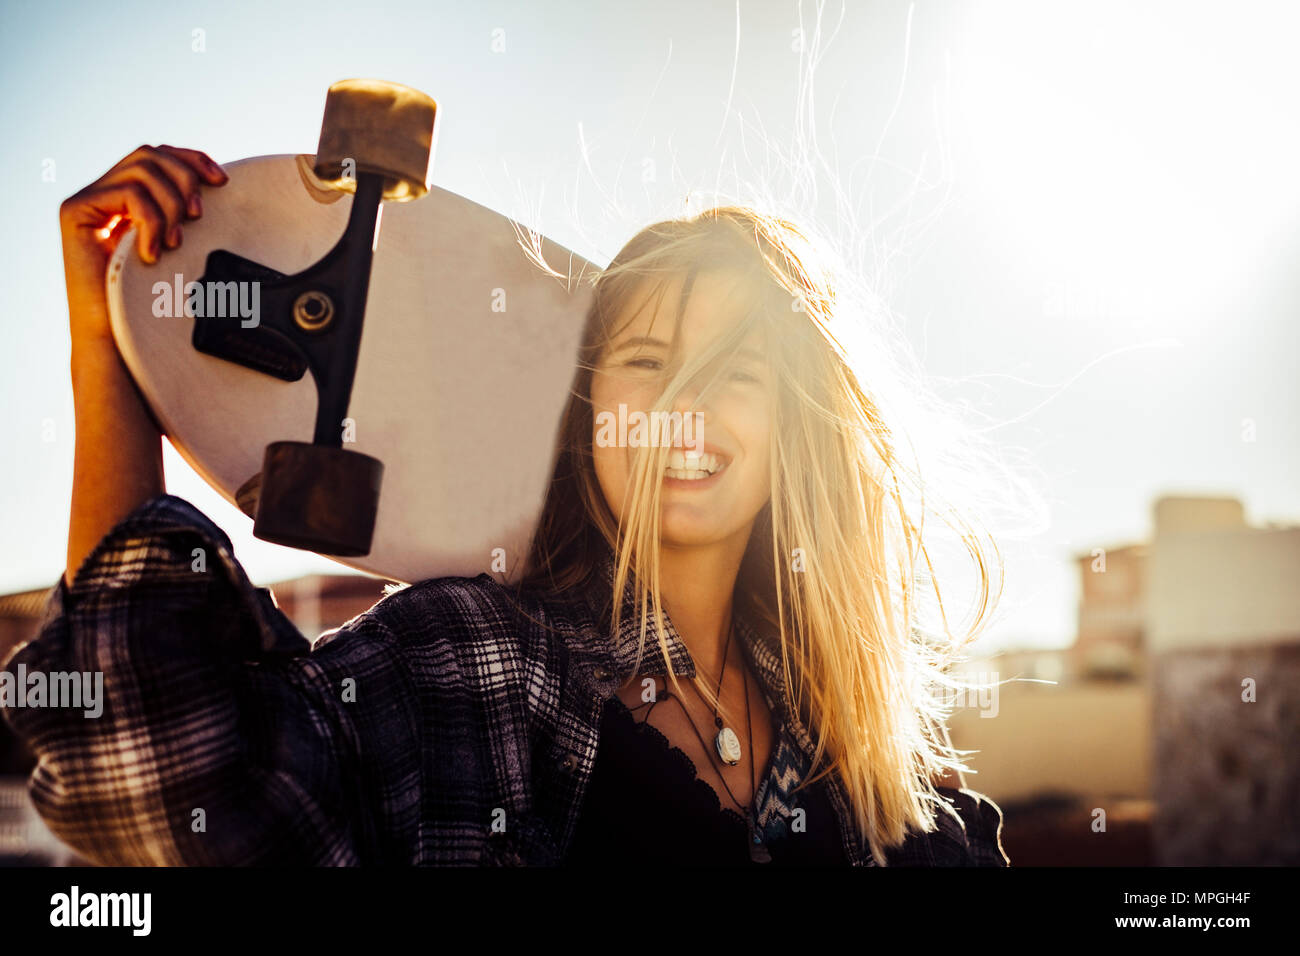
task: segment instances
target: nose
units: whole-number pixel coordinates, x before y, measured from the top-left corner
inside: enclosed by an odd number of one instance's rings
[[[672,406],[674,411],[684,412],[691,411],[705,411],[700,399],[702,390],[701,383],[701,377],[697,376],[696,378],[686,383],[678,394]]]
[[[687,438],[693,435],[698,435],[711,419],[711,415],[707,400],[701,401],[701,387],[698,380],[686,384],[676,398],[672,405],[672,411],[680,414],[683,429]],[[688,422],[688,416],[694,416],[694,422]]]

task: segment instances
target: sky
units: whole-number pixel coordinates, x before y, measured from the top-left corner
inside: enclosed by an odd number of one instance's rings
[[[816,142],[816,195],[803,195],[798,213],[830,234],[860,228],[865,272],[938,390],[978,415],[987,435],[1030,471],[1047,507],[1045,525],[1003,543],[1008,572],[1003,611],[985,646],[1063,646],[1073,639],[1079,589],[1072,555],[1147,538],[1157,495],[1236,495],[1253,523],[1300,522],[1300,388],[1293,370],[1299,353],[1300,65],[1292,51],[1300,10],[1294,3],[816,2],[628,2],[164,3],[6,2],[0,9],[0,171],[6,184],[0,258],[6,349],[0,352],[0,399],[11,427],[0,483],[0,592],[51,586],[64,568],[74,434],[57,206],[141,143],[195,146],[220,160],[315,150],[326,87],[351,75],[394,80],[430,93],[442,109],[433,182],[529,224],[591,260],[605,263],[639,227],[711,197],[795,196],[789,165],[799,143]],[[250,523],[166,449],[167,490],[191,501],[226,529],[256,584],[342,568],[329,560],[254,540]]]

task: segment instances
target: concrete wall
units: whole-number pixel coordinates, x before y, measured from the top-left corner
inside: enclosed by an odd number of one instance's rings
[[[1158,865],[1300,865],[1300,643],[1280,646],[1171,652],[1157,657],[1154,668],[1155,790],[1157,809],[1153,826]],[[1252,679],[1255,701],[1243,700],[1243,679]]]
[[[1163,865],[1300,864],[1300,528],[1247,528],[1232,507],[1219,499],[1164,499],[1156,505],[1157,530],[1150,552],[1147,634],[1153,684],[1155,831],[1156,860]]]
[[[1145,683],[1080,682],[1058,685],[1011,685],[1000,687],[996,717],[981,717],[978,708],[960,708],[949,723],[954,747],[983,751],[971,758],[971,765],[978,773],[967,777],[968,785],[998,801],[1024,800],[1046,792],[1089,796],[1110,795],[1144,798],[1151,794],[1150,691]]]
[[[1147,647],[1152,655],[1179,649],[1255,646],[1290,641],[1300,635],[1300,528],[1272,530],[1246,528],[1206,532],[1159,533],[1150,551]]]

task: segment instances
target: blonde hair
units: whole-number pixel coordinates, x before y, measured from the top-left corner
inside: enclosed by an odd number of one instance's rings
[[[651,411],[670,412],[682,388],[718,367],[702,384],[700,400],[726,375],[729,358],[752,329],[765,336],[771,380],[770,498],[757,518],[736,583],[736,602],[779,639],[788,699],[803,718],[817,747],[808,783],[835,772],[850,798],[858,830],[878,864],[914,830],[934,830],[936,811],[948,807],[934,788],[944,775],[969,772],[947,735],[945,692],[967,686],[947,671],[963,647],[982,632],[1001,592],[1002,560],[993,537],[924,482],[909,438],[904,405],[923,407],[923,390],[906,376],[873,317],[872,304],[850,294],[828,246],[788,220],[745,206],[727,205],[641,229],[596,278],[570,401],[564,414],[554,479],[520,585],[557,591],[604,586],[594,575],[602,545],[616,554],[615,595],[635,579],[644,654],[653,612],[655,638],[675,687],[681,688],[668,656],[659,585],[660,495],[668,447],[640,447],[633,456],[623,524],[613,515],[596,480],[593,459],[592,375],[604,350],[643,303],[684,278],[676,322],[698,274],[718,272],[741,278],[734,326],[698,355],[685,357]],[[941,525],[954,534],[977,572],[970,620],[962,627],[949,620],[928,545]],[[620,627],[621,601],[611,607],[611,634]],[[714,690],[700,680],[699,691],[714,705]],[[929,621],[921,605],[937,610],[937,620]],[[946,453],[962,445],[953,432]]]

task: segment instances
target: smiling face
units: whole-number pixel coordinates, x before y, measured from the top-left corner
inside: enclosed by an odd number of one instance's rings
[[[705,546],[733,540],[742,551],[756,518],[770,496],[769,443],[771,423],[770,390],[775,386],[763,357],[766,348],[760,330],[750,331],[733,354],[720,356],[680,393],[671,411],[694,414],[700,430],[679,440],[684,447],[673,451],[663,478],[661,543],[664,548]],[[733,292],[739,280],[725,273],[698,273],[685,307],[674,353],[672,339],[683,279],[669,284],[665,295],[645,301],[638,313],[618,328],[593,370],[591,393],[594,423],[602,411],[618,417],[620,404],[625,406],[629,423],[639,411],[648,417],[677,369],[735,327],[738,320]],[[627,504],[633,457],[640,449],[602,442],[600,428],[593,427],[593,449],[596,477],[612,514],[619,517]]]

